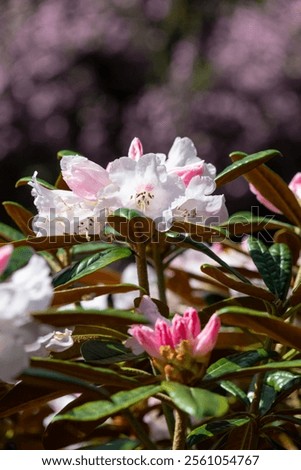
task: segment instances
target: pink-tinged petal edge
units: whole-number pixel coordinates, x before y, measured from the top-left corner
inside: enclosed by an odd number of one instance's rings
[[[257,200],[267,208],[272,211],[276,213],[281,214],[281,211],[269,201],[261,195],[261,194],[254,185],[250,183],[249,186],[250,189],[252,193],[256,196]]]
[[[157,320],[155,327],[155,332],[158,346],[169,346],[173,349],[175,347],[170,326],[164,321],[161,320]]]
[[[289,184],[289,187],[298,199],[301,199],[301,172],[297,172]]]
[[[194,164],[190,165],[187,165],[183,167],[176,167],[169,171],[169,174],[177,174],[182,180],[186,187],[188,186],[192,178],[196,176],[202,176],[204,172],[204,167],[203,162],[201,163]]]
[[[138,161],[143,154],[143,147],[141,142],[139,138],[135,137],[132,141],[129,148],[128,155],[132,160]]]
[[[201,332],[197,337],[194,343],[193,354],[196,357],[200,357],[204,356],[210,352],[215,346],[221,325],[220,317],[214,314]]]
[[[181,341],[189,339],[191,335],[190,334],[187,323],[186,319],[181,315],[176,314],[173,318],[171,330],[173,343],[176,347]]]
[[[77,196],[90,200],[96,200],[98,192],[110,183],[109,175],[107,171],[95,162],[91,161],[84,157],[78,156],[71,157],[71,156],[62,157],[61,163],[62,175],[69,187]]]
[[[190,338],[195,338],[200,334],[201,330],[201,325],[199,317],[197,310],[191,307],[190,307],[184,311],[183,318],[184,318],[186,323],[186,327],[190,334]]]
[[[160,352],[159,350],[161,345],[158,340],[156,332],[152,328],[142,325],[133,325],[127,332],[134,337],[139,344],[150,356],[155,357],[160,357]],[[127,346],[131,347],[131,342],[129,341]],[[135,350],[133,350],[133,351],[135,355]]]
[[[161,315],[156,304],[152,301],[150,297],[146,295],[143,295],[138,308],[137,311],[145,316],[149,322],[155,325],[156,321],[159,320],[165,321],[168,325],[169,324],[171,323],[165,318]]]
[[[0,248],[0,274],[2,274],[5,270],[9,262],[11,255],[13,251],[13,246],[11,245],[6,245]]]

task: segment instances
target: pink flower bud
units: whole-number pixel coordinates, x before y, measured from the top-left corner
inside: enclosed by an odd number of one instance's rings
[[[11,245],[6,245],[0,248],[0,274],[2,274],[5,270],[9,262],[9,260],[13,251],[13,246]]]
[[[139,138],[135,137],[132,141],[129,148],[128,156],[133,160],[138,161],[143,154],[143,147],[141,142]]]
[[[165,366],[169,364],[173,367],[179,367],[181,371],[195,363],[197,366],[196,371],[204,372],[204,366],[208,359],[208,355],[215,346],[221,325],[220,319],[215,313],[202,331],[199,318],[197,311],[193,308],[188,308],[183,315],[176,314],[171,321],[164,318],[159,312],[156,306],[149,297],[144,296],[140,304],[139,312],[144,314],[143,307],[145,307],[147,317],[151,322],[152,326],[135,325],[127,331],[132,337],[127,340],[126,345],[131,348],[135,355],[144,351],[148,353],[152,358],[156,359],[156,364],[164,370]]]
[[[194,343],[193,354],[196,358],[206,356],[214,348],[216,343],[221,324],[220,318],[215,314],[213,314],[209,321],[203,330],[199,334],[195,339]]]

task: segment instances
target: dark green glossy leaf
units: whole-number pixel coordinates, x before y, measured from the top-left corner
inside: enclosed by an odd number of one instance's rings
[[[235,179],[244,174],[252,170],[258,166],[266,162],[270,159],[276,156],[282,156],[280,152],[276,150],[272,149],[259,152],[254,154],[249,155],[241,154],[244,155],[242,159],[233,163],[222,171],[215,179],[217,187],[230,182]]]
[[[93,421],[101,419],[101,418],[110,417],[115,414],[126,410],[133,405],[150,397],[153,396],[162,391],[161,385],[148,385],[133,389],[133,390],[119,392],[111,396],[111,401],[103,400],[88,402],[81,406],[74,408],[63,414],[58,415],[54,418],[54,422],[60,420],[85,421]]]
[[[75,256],[85,255],[97,252],[102,251],[113,245],[111,245],[105,242],[97,241],[90,241],[92,242],[81,243],[83,244],[74,245],[71,249],[72,255]]]
[[[260,393],[260,399],[258,407],[258,414],[263,415],[268,412],[268,411],[271,407],[272,406],[276,396],[277,395],[275,390],[271,387],[264,381],[261,386]],[[254,375],[253,379],[249,388],[248,396],[249,396],[251,402],[253,402],[253,400],[256,395],[257,384],[256,375]]]
[[[247,407],[250,403],[250,402],[247,395],[239,386],[234,383],[230,381],[229,381],[224,380],[219,382],[219,386],[232,395],[241,400],[241,402],[245,404]]]
[[[21,247],[14,249],[14,250],[9,260],[9,261],[8,265],[5,270],[0,277],[0,280],[3,281],[13,274],[15,271],[27,265],[30,259],[34,253],[34,250],[28,247]]]
[[[221,266],[225,268],[226,270],[245,283],[250,284],[250,281],[242,275],[235,269],[230,266],[225,262],[218,256],[204,243],[195,241],[190,237],[186,235],[178,233],[172,232],[167,232],[168,236],[173,243],[178,244],[178,243],[187,248],[191,248],[195,250],[199,251],[205,254],[210,258],[217,262]]]
[[[127,348],[121,343],[116,341],[96,340],[89,340],[82,344],[81,348],[81,352],[84,358],[88,362],[92,362],[97,361],[98,364],[111,364],[130,360],[137,359],[137,355],[135,355]]]
[[[116,261],[122,259],[129,257],[132,253],[129,248],[113,246],[91,256],[86,257],[82,260],[76,263],[72,266],[65,269],[61,272],[57,274],[53,280],[54,287],[67,284],[74,282],[87,275],[93,273],[93,272],[111,264]]]
[[[262,415],[268,412],[274,405],[277,398],[277,402],[279,402],[279,398],[286,396],[290,393],[295,389],[300,387],[301,383],[301,375],[292,373],[286,370],[276,370],[278,371],[267,372],[264,379],[263,383],[261,387],[261,392],[259,406],[259,410]],[[254,396],[256,386],[256,382],[257,381],[253,380],[250,389],[249,394],[250,398]]]
[[[0,223],[0,238],[1,238],[9,242],[10,241],[15,241],[20,240],[25,236],[20,231],[6,224],[2,223]]]
[[[286,297],[290,283],[292,267],[292,257],[288,246],[282,243],[275,243],[269,248],[266,247],[264,243],[251,237],[248,240],[250,254],[261,275],[266,285],[270,291],[281,299]]]
[[[28,183],[32,181],[32,176],[21,177],[16,183],[15,186],[17,188],[21,186],[27,185]],[[48,189],[52,189],[50,190],[56,189],[56,187],[44,180],[39,178],[37,178],[37,182],[42,186]]]
[[[224,358],[222,358],[210,365],[204,378],[204,380],[211,378],[217,378],[231,372],[237,371],[243,368],[249,367],[253,365],[270,356],[269,352],[263,349],[258,349],[258,350],[239,353],[234,354]]]
[[[121,208],[114,211],[113,216],[117,216],[126,218],[128,220],[139,217],[140,218],[146,218],[141,212],[131,209],[125,208]]]
[[[301,360],[294,360],[290,361],[268,362],[266,364],[252,367],[248,367],[242,368],[232,372],[226,373],[219,378],[227,379],[232,378],[230,379],[239,378],[254,376],[254,374],[260,373],[277,370],[286,370],[293,369],[299,372],[301,368]],[[211,377],[206,376],[207,381],[212,381]]]
[[[250,417],[244,418],[238,418],[228,419],[217,421],[212,421],[208,423],[196,428],[189,434],[187,438],[187,442],[190,447],[197,444],[202,441],[212,437],[214,437],[220,434],[224,434],[229,432],[233,429],[244,425],[250,422]]]
[[[199,419],[210,416],[220,417],[228,411],[228,402],[226,398],[210,391],[204,389],[188,387],[188,386],[175,382],[162,382],[162,386],[165,392],[167,392],[170,397],[178,408],[185,412],[189,415]]]
[[[301,380],[301,376],[296,374],[294,374],[288,371],[275,371],[277,372],[272,372],[266,375],[266,383],[270,386],[274,388],[276,392],[281,392],[291,388],[291,386],[296,384],[300,384]]]

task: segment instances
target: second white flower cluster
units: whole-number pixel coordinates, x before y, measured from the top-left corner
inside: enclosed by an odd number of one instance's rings
[[[63,179],[71,190],[49,189],[38,182],[36,172],[31,179],[32,193],[38,212],[33,224],[33,228],[37,236],[46,236],[70,234],[91,235],[102,233],[106,218],[116,210],[122,208],[132,209],[151,219],[155,222],[158,231],[167,231],[175,221],[186,221],[203,225],[217,225],[227,220],[228,214],[223,195],[214,195],[216,170],[214,166],[199,158],[193,142],[188,138],[177,137],[174,142],[167,156],[161,153],[143,153],[142,143],[136,137],[132,142],[127,156],[118,158],[111,162],[104,168],[80,155],[64,155],[60,162]]]

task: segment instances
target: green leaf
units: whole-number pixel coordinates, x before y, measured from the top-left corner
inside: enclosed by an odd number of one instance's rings
[[[47,387],[50,389],[58,390],[63,388],[67,392],[83,392],[88,391],[99,397],[99,395],[105,396],[105,390],[98,388],[87,381],[80,378],[74,377],[61,372],[48,369],[29,367],[23,371],[21,375],[21,379],[26,383],[33,384],[37,386]]]
[[[217,187],[230,182],[235,179],[244,174],[252,170],[258,166],[266,162],[270,159],[276,156],[282,156],[280,152],[276,150],[272,149],[259,152],[251,155],[242,154],[240,155],[245,155],[242,159],[233,163],[222,171],[215,179]]]
[[[108,216],[107,220],[109,224],[111,229],[113,229],[113,236],[115,232],[123,237],[130,243],[145,243],[150,241],[156,232],[158,240],[163,235],[156,231],[154,222],[151,218],[146,217],[140,212],[124,208],[122,208],[115,211],[113,215]],[[110,231],[107,231],[106,234],[110,234]]]
[[[127,218],[125,219],[130,220],[134,218],[147,218],[140,212],[132,209],[124,208],[120,208],[116,210],[115,210],[113,214],[113,216],[117,216]]]
[[[301,381],[301,374],[294,374],[286,370],[275,370],[277,371],[267,372],[265,375],[264,381],[261,388],[259,406],[259,411],[261,415],[265,414],[278,402],[282,400],[289,394],[294,390],[300,387]],[[249,391],[249,396],[253,398],[256,386],[256,381],[253,380],[252,384]]]
[[[72,256],[80,256],[90,254],[104,250],[108,248],[109,247],[108,243],[104,242],[95,241],[91,241],[91,242],[82,243],[82,244],[75,245],[71,248]]]
[[[248,240],[248,244],[251,256],[266,285],[270,291],[281,299],[285,299],[290,283],[292,268],[292,256],[288,246],[282,243],[275,243],[269,248],[266,247],[264,243],[251,237]]]
[[[15,186],[17,188],[21,186],[27,185],[28,183],[32,181],[32,176],[21,177],[16,183]],[[42,179],[38,178],[37,177],[37,182],[44,187],[51,190],[56,189],[53,185]]]
[[[270,355],[270,353],[264,349],[258,349],[258,350],[242,352],[243,353],[237,353],[220,359],[214,363],[210,365],[204,378],[204,380],[213,379],[211,378],[217,379],[221,376],[232,372],[237,371],[243,368],[249,367],[259,362],[264,359],[267,359]]]
[[[32,358],[31,365],[33,369],[38,368],[41,372],[42,368],[45,379],[49,378],[49,376],[56,372],[65,375],[68,379],[77,378],[90,383],[101,384],[99,385],[105,384],[126,387],[124,388],[134,387],[140,384],[135,378],[121,374],[109,368],[93,367],[87,364],[64,360]],[[141,381],[141,377],[139,375],[139,381]]]
[[[296,197],[287,184],[280,176],[265,165],[262,165],[258,168],[252,170],[244,175],[247,181],[255,186],[255,187],[263,197],[269,201],[294,224],[299,228],[301,224],[301,208]],[[244,159],[245,155],[240,152],[235,152],[229,155],[233,161]]]
[[[262,414],[266,412],[280,402],[295,390],[300,388],[301,382],[301,374],[295,374],[289,371],[285,370],[278,370],[276,371],[268,372],[265,376],[264,387],[261,394],[260,411],[261,409]]]
[[[196,242],[220,242],[226,239],[228,235],[227,230],[223,227],[215,225],[202,225],[182,220],[174,221],[170,231],[169,230],[168,235],[172,235],[172,233],[178,233],[184,235],[188,235]]]
[[[217,311],[223,324],[234,326],[238,326],[243,328],[247,328],[257,333],[266,335],[268,337],[280,343],[295,349],[300,350],[301,348],[301,328],[286,322],[281,319],[269,315],[265,312],[261,312],[247,308],[230,306]]]
[[[212,416],[218,417],[224,415],[228,410],[228,402],[226,398],[210,391],[204,389],[188,387],[188,386],[176,382],[166,381],[161,383],[165,392],[167,392],[170,397],[178,408],[190,415],[198,419],[201,419],[205,417]]]
[[[219,382],[220,387],[222,388],[232,395],[241,400],[241,402],[245,404],[247,407],[250,403],[250,402],[247,395],[239,386],[234,383],[230,381],[229,381],[224,380]]]
[[[187,248],[191,248],[197,251],[199,251],[205,254],[210,258],[217,262],[221,266],[225,268],[226,270],[245,283],[250,284],[250,281],[241,274],[235,269],[230,266],[219,257],[204,243],[195,241],[190,237],[186,235],[180,233],[172,232],[167,232],[168,237],[170,237],[169,241],[175,244],[180,244]]]
[[[276,370],[278,371],[266,372],[264,380],[261,389],[260,399],[259,406],[259,410],[261,415],[266,414],[275,404],[276,399],[278,398],[282,399],[289,394],[295,389],[300,387],[301,381],[301,375],[292,373],[286,370]],[[256,385],[256,381],[253,379],[248,395],[253,398]],[[276,401],[279,402],[279,399]]]
[[[27,265],[30,259],[34,253],[34,250],[28,247],[18,247],[20,248],[15,248],[10,257],[8,265],[5,270],[0,277],[0,280],[3,281],[13,274],[15,271]]]
[[[190,447],[197,444],[202,441],[212,437],[214,437],[220,434],[224,434],[228,433],[233,429],[244,425],[250,422],[251,418],[247,417],[245,418],[238,418],[228,419],[217,421],[212,421],[199,427],[195,429],[188,435],[187,439],[187,443]]]
[[[14,247],[23,246],[31,246],[37,251],[53,250],[61,248],[66,246],[70,247],[73,245],[81,243],[85,244],[87,241],[86,237],[78,235],[68,235],[45,237],[43,236],[39,237],[35,236],[32,231],[32,234],[25,238],[11,242]],[[92,237],[96,240],[100,239],[99,235]],[[0,246],[3,246],[3,243],[0,243]]]
[[[229,378],[233,379],[237,378],[242,379],[243,377],[254,376],[254,374],[260,373],[277,370],[282,370],[295,369],[299,371],[301,367],[301,360],[293,360],[289,361],[269,362],[267,364],[251,367],[246,367],[232,372],[226,373],[219,378],[225,379],[229,379]],[[211,378],[206,376],[207,380],[211,382],[212,380]]]
[[[137,355],[131,353],[129,349],[125,347],[122,343],[116,341],[96,340],[89,340],[82,344],[81,348],[81,352],[84,358],[88,362],[92,362],[97,361],[98,364],[110,364],[137,359]]]
[[[37,312],[33,314],[34,318],[43,323],[52,325],[58,327],[67,327],[71,325],[90,325],[103,326],[120,330],[127,331],[129,325],[139,323],[145,324],[149,322],[144,315],[125,310],[108,309],[104,310],[98,310],[77,308],[73,310],[66,310],[48,309],[47,311]]]
[[[103,400],[88,402],[81,406],[74,408],[63,414],[55,416],[53,421],[63,420],[82,421],[93,421],[101,419],[101,418],[110,417],[115,414],[126,410],[133,405],[150,397],[162,391],[161,385],[148,385],[133,389],[133,390],[119,392],[111,396],[111,401]]]
[[[57,158],[60,159],[66,156],[70,157],[77,156],[82,156],[79,153],[71,150],[61,150],[57,152]]]
[[[15,241],[20,240],[25,236],[20,231],[6,224],[2,223],[0,223],[0,238],[1,238],[9,242],[11,241]]]
[[[230,289],[261,299],[271,302],[275,301],[275,295],[267,290],[249,283],[242,282],[238,281],[232,277],[227,275],[223,272],[221,268],[214,266],[203,264],[201,267],[201,271],[219,282]]]
[[[20,381],[16,385],[3,396],[0,401],[0,418],[2,418],[30,409],[45,405],[50,401],[66,394],[66,390],[59,386],[57,390],[53,390],[53,387],[49,388],[46,385],[37,387],[36,385],[30,385]]]
[[[297,384],[300,384],[301,380],[301,376],[296,374],[294,374],[288,371],[275,371],[277,372],[272,372],[266,375],[266,383],[270,386],[274,388],[276,392],[281,392],[285,391],[289,389]]]
[[[91,286],[60,290],[54,293],[52,302],[52,306],[62,305],[66,305],[70,303],[91,299],[97,296],[109,294],[124,293],[140,290],[145,291],[139,286],[128,284],[110,284],[106,285],[91,285]]]
[[[276,219],[274,215],[267,215],[263,217],[254,216],[251,212],[244,211],[242,212],[238,212],[230,216],[231,217],[224,223],[220,226],[228,230],[231,235],[239,236],[243,234],[247,234],[256,232],[260,231],[264,231],[280,229],[285,229],[289,231],[294,233],[298,232],[298,228],[293,225],[286,223],[280,221]]]
[[[79,450],[133,450],[137,448],[140,444],[139,440],[128,439],[124,438],[119,438],[121,439],[115,439],[108,442],[102,445],[93,445],[81,447]]]
[[[7,213],[23,233],[22,234],[36,236],[31,228],[31,222],[34,216],[33,213],[28,210],[21,205],[15,202],[10,201],[6,201],[2,203]]]
[[[112,246],[112,247],[90,256],[86,257],[82,260],[76,263],[71,267],[69,267],[60,272],[54,277],[53,282],[54,287],[67,284],[72,283],[89,274],[111,264],[116,261],[122,259],[129,257],[132,253],[129,248],[116,246]]]

